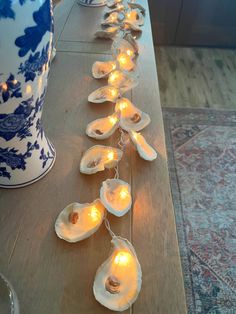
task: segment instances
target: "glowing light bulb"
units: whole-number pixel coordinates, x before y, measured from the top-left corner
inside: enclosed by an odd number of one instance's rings
[[[17,84],[17,80],[15,78],[12,82],[14,85]]]
[[[109,120],[113,125],[116,123],[118,119],[116,117],[111,116],[110,115]]]
[[[120,4],[117,4],[117,9],[119,9],[119,10],[123,9],[124,6]]]
[[[91,208],[91,213],[90,211],[89,215],[92,219],[94,221],[100,220],[101,216],[101,214],[99,210],[94,206]]]
[[[116,64],[114,62],[112,65],[112,69],[115,70],[116,68]]]
[[[133,57],[134,52],[132,50],[128,49],[127,48],[126,54],[127,52],[127,55],[131,57],[132,55]]]
[[[116,89],[112,89],[111,88],[110,93],[112,97],[116,97],[117,95],[117,90]]]
[[[130,258],[130,254],[127,252],[119,252],[116,256],[114,262],[116,263],[114,264],[125,266],[129,263]]]
[[[128,12],[126,15],[127,18],[130,18],[131,16],[130,12],[129,14]]]
[[[125,109],[126,107],[127,109],[128,104],[127,106],[127,102],[123,101],[119,103],[119,108],[121,111]]]
[[[126,188],[122,188],[120,192],[120,197],[121,199],[125,199],[129,194],[128,190]]]
[[[111,151],[107,154],[108,161],[109,159],[110,161],[114,159],[114,153],[115,152]]]
[[[1,86],[3,91],[5,91],[9,88],[8,87],[6,83],[2,83]]]
[[[118,61],[122,64],[126,64],[127,62],[127,58],[125,54],[120,54],[117,58]]]
[[[109,81],[112,82],[117,81],[115,80],[119,78],[119,73],[115,72],[114,72],[112,73],[111,73],[109,77]]]

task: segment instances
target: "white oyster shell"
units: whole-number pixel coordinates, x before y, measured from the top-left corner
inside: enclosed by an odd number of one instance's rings
[[[146,113],[143,112],[132,104],[127,98],[121,98],[116,102],[115,111],[119,111],[121,112],[120,123],[121,128],[127,131],[133,130],[134,131],[139,131],[146,127],[150,122],[150,116]]]
[[[122,0],[107,0],[106,3],[107,7],[111,8],[112,7],[116,5],[117,4],[122,2]]]
[[[115,36],[118,32],[120,30],[119,26],[112,26],[110,27],[109,27],[103,30],[99,30],[95,33],[95,37],[100,38],[106,39],[110,39],[114,37],[115,37]]]
[[[122,4],[120,3],[119,2],[116,6],[107,12],[104,13],[105,17],[109,15],[114,12],[120,12],[124,10],[125,8],[126,7]]]
[[[131,188],[129,184],[119,179],[108,179],[102,183],[102,186],[100,190],[100,197],[101,201],[108,211],[116,216],[120,217],[126,214],[130,209],[132,205]]]
[[[142,281],[142,271],[135,251],[131,243],[127,240],[120,237],[113,237],[112,242],[112,249],[111,254],[107,260],[97,269],[93,287],[94,296],[99,303],[111,310],[116,311],[123,311],[131,307],[136,300],[141,289]],[[115,278],[116,283],[115,287],[113,286],[111,290],[107,286],[108,278]]]
[[[80,172],[86,174],[93,174],[106,169],[104,168],[114,168],[120,160],[122,157],[123,153],[120,149],[112,147],[100,145],[95,145],[88,149],[84,154],[81,160],[80,165]]]
[[[108,85],[109,86],[104,86],[100,88],[99,88],[93,92],[88,96],[88,101],[94,103],[102,103],[108,101],[112,102],[116,102],[116,101],[120,95],[120,90],[112,86]]]
[[[116,111],[115,113],[107,117],[101,118],[102,119],[97,119],[88,124],[86,130],[86,134],[90,137],[94,138],[98,140],[102,140],[110,137],[116,130],[119,126],[119,118],[120,114]]]
[[[55,231],[58,237],[68,242],[73,242],[71,243],[77,242],[89,237],[98,230],[103,221],[105,210],[105,208],[98,198],[95,202],[83,204],[77,203],[72,203],[65,207],[59,215],[55,223]],[[75,219],[71,219],[71,215],[74,215]]]
[[[135,57],[135,56],[138,52],[138,46],[131,34],[127,34],[125,38],[126,39],[120,38],[118,38],[114,40],[111,48],[113,55],[116,56],[121,53],[125,53],[130,55],[131,57]]]
[[[134,131],[130,131],[129,134],[133,143],[134,143],[139,154],[141,158],[142,158],[148,161],[152,161],[156,159],[157,158],[157,154],[155,150],[149,145],[145,139],[141,134]]]
[[[112,61],[102,62],[97,61],[93,64],[92,69],[92,74],[94,78],[98,79],[107,77],[112,71],[116,69],[116,61]]]
[[[125,18],[124,22],[127,22],[132,23],[138,26],[142,26],[144,23],[144,18],[142,14],[139,10],[131,10],[125,14]]]
[[[132,2],[128,2],[128,6],[132,9],[138,9],[142,15],[143,14],[145,17],[146,10],[143,6],[137,3]]]
[[[142,30],[139,25],[139,24],[133,21],[128,20],[124,20],[123,22],[125,26],[126,31],[128,29],[130,29],[137,32],[142,32]]]
[[[136,76],[126,72],[118,70],[117,70],[110,72],[108,79],[108,84],[117,88],[121,91],[122,94],[130,90],[131,89],[135,88],[138,84],[139,83],[137,78],[136,77]]]
[[[120,12],[113,12],[100,24],[103,25],[115,25],[120,23],[124,18],[124,14]]]

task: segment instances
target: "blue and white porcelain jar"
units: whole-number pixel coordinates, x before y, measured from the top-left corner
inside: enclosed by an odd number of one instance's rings
[[[50,0],[0,0],[0,187],[9,188],[21,187],[32,183],[43,177],[51,168],[55,160],[55,152],[54,148],[46,136],[43,129],[41,117],[46,92],[50,58],[52,49],[53,27],[52,5]]]

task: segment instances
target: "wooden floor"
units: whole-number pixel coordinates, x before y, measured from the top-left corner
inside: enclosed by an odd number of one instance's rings
[[[227,109],[231,110],[236,108],[236,50],[220,49],[165,47],[156,47],[156,59],[160,89],[161,103],[163,107],[181,107]]]

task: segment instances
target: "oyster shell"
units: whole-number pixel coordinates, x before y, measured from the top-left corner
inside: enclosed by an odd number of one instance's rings
[[[131,10],[125,14],[125,18],[124,22],[128,22],[133,23],[138,26],[142,26],[144,23],[144,18],[142,14],[139,10],[134,10],[136,9],[132,10]]]
[[[145,16],[146,10],[143,6],[137,3],[132,2],[128,2],[128,6],[132,9],[138,9],[143,16]]]
[[[106,39],[110,39],[114,37],[115,37],[115,36],[118,32],[120,30],[119,26],[112,26],[110,27],[109,27],[103,30],[99,30],[95,33],[95,37],[100,38]]]
[[[97,119],[88,124],[87,128],[86,129],[86,134],[90,137],[100,140],[108,138],[114,133],[119,126],[119,118],[120,114],[116,111],[115,113],[107,117],[99,119]]]
[[[133,130],[134,131],[139,131],[146,127],[150,122],[150,117],[147,113],[143,112],[132,104],[127,98],[121,98],[117,100],[115,108],[115,111],[120,111],[121,113],[120,120],[120,124],[121,128],[127,131]]]
[[[127,30],[131,29],[132,30],[138,32],[142,32],[142,30],[138,24],[132,21],[126,20],[124,20],[124,29]]]
[[[112,246],[112,250],[109,258],[97,269],[93,287],[94,296],[99,303],[113,311],[123,311],[129,308],[136,300],[141,289],[142,281],[142,271],[134,249],[131,243],[126,239],[119,237],[113,237],[111,242]]]
[[[124,18],[125,17],[123,13],[119,12],[113,12],[100,24],[103,25],[115,25],[120,23]]]
[[[108,211],[116,216],[120,217],[126,214],[130,209],[132,205],[131,188],[129,184],[119,179],[108,179],[102,183],[102,186],[100,190],[100,197],[101,201],[105,207]]]
[[[75,203],[70,204],[64,208],[57,218],[55,224],[55,231],[58,237],[68,242],[77,242],[87,238],[97,231],[101,224],[102,224],[105,212],[105,208],[98,198],[95,202],[85,204]]]
[[[120,149],[112,147],[100,145],[95,145],[88,149],[84,154],[81,160],[80,165],[80,172],[86,174],[92,174],[101,171],[105,170],[105,168],[114,168],[120,160],[122,157],[123,153]]]
[[[102,103],[108,101],[112,102],[116,102],[116,101],[120,95],[120,91],[116,88],[108,85],[100,88],[91,93],[88,97],[88,101],[94,103]]]
[[[119,3],[117,4],[116,5],[116,6],[107,12],[105,12],[104,16],[106,17],[110,15],[111,13],[115,12],[119,12],[124,11],[125,7],[123,4]]]
[[[119,70],[115,70],[110,73],[108,79],[108,84],[117,88],[121,91],[122,94],[126,92],[131,89],[135,88],[138,84],[138,82],[137,78],[133,75],[124,72]]]
[[[111,49],[114,56],[116,56],[121,53],[125,53],[131,57],[132,59],[138,52],[138,46],[132,36],[129,34],[130,35],[126,35],[126,39],[120,38],[115,39],[113,42]]]
[[[157,158],[157,154],[155,150],[149,145],[145,139],[141,134],[134,131],[130,131],[129,134],[131,138],[132,141],[136,147],[137,150],[141,158],[142,158],[148,161],[152,161],[156,159]]]
[[[116,69],[116,61],[112,61],[102,62],[97,61],[93,64],[92,69],[92,74],[94,78],[98,79],[107,77],[112,71]]]
[[[117,4],[122,2],[122,0],[107,0],[106,2],[106,6],[110,8],[117,5]]]

